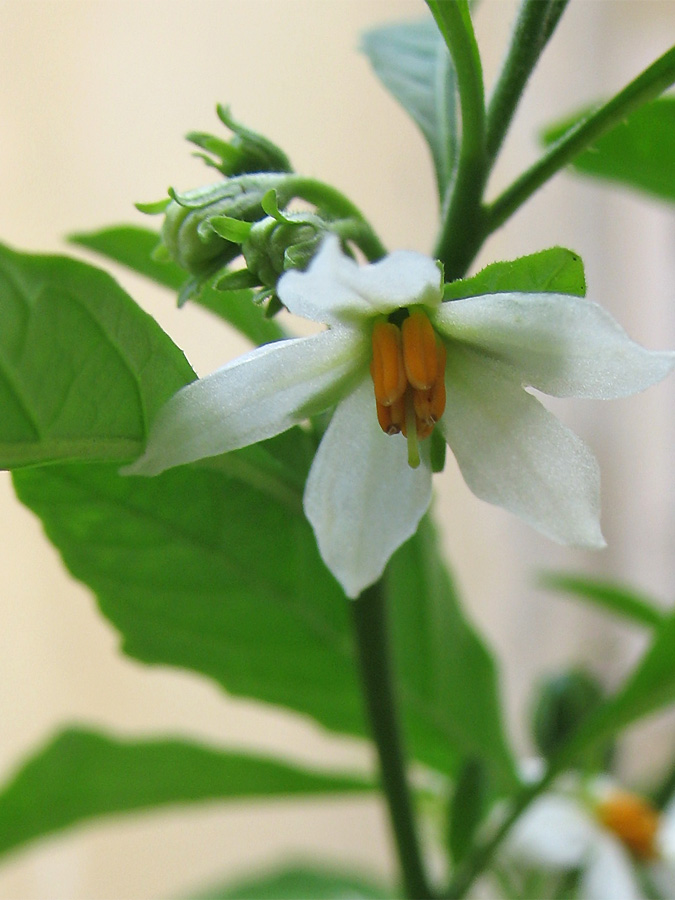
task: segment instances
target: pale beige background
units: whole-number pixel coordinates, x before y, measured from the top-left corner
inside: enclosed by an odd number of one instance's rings
[[[423,12],[417,0],[135,0],[6,0],[0,3],[0,240],[33,251],[63,250],[63,235],[117,221],[142,221],[132,202],[160,198],[170,183],[184,189],[209,180],[209,172],[191,158],[181,135],[192,129],[216,129],[215,101],[230,103],[236,116],[281,143],[299,170],[335,183],[363,208],[390,246],[429,250],[437,212],[423,141],[398,107],[379,87],[356,49],[360,30],[377,22]],[[610,549],[592,556],[553,547],[513,519],[471,497],[451,463],[439,483],[437,514],[470,611],[500,655],[512,734],[524,752],[523,724],[532,678],[566,662],[586,662],[614,684],[640,650],[641,636],[532,587],[540,568],[574,567],[626,580],[669,603],[674,576],[673,380],[638,398],[607,404],[558,404],[561,416],[595,447],[604,473],[604,527]],[[119,655],[117,634],[97,613],[89,592],[69,579],[33,517],[13,500],[8,478],[0,479],[0,778],[62,722],[90,723],[129,735],[184,733],[218,744],[267,750],[298,759],[367,766],[366,749],[321,733],[305,721],[224,697],[215,686],[191,674],[142,666]],[[15,856],[0,871],[0,899],[165,897],[287,855],[346,862],[381,873],[391,872],[385,820],[376,801],[327,801],[225,809],[217,804],[105,823],[69,834]],[[589,293],[619,317],[633,337],[654,348],[675,347],[675,228],[671,210],[564,175],[542,192],[482,253],[482,263],[562,243],[581,252],[587,264]],[[674,3],[574,0],[524,101],[517,131],[508,142],[494,180],[494,191],[535,157],[537,126],[625,83],[673,41]],[[120,270],[119,279],[180,343],[203,375],[246,346],[198,309],[173,310],[172,299]],[[497,70],[515,5],[509,0],[483,0],[477,20],[488,85]],[[657,765],[673,740],[672,726],[666,720],[632,736],[623,760],[628,771],[645,776],[644,754],[649,748]]]

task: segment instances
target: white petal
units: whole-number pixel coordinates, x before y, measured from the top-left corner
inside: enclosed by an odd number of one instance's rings
[[[367,363],[367,340],[357,333],[343,328],[330,330],[310,337],[277,342],[256,349],[209,375],[184,387],[163,406],[152,424],[145,453],[135,462],[122,471],[126,474],[153,475],[172,467],[237,449],[279,434],[307,417],[337,402],[341,391],[350,390],[352,381]]]
[[[614,319],[601,307],[586,299],[567,295],[503,293],[482,296],[444,303],[435,315],[435,323],[443,334],[481,349],[510,363],[518,372],[523,382],[551,395],[610,399],[634,394],[663,379],[675,366],[675,353],[649,351],[632,341]]]
[[[364,379],[357,389],[339,404],[314,460],[305,489],[304,504],[305,512],[314,530],[322,558],[350,598],[355,598],[381,575],[388,560],[395,550],[414,533],[431,499],[431,473],[424,461],[416,470],[408,467],[406,441],[401,435],[386,436],[377,423],[371,379]]]
[[[449,349],[446,373],[447,401],[446,410],[439,424],[456,458],[468,486],[480,498],[509,510],[552,539],[561,543],[591,547],[605,546],[599,524],[599,474],[596,460],[585,444],[554,417],[531,395],[520,387],[516,375],[509,366],[457,344]]]
[[[590,857],[582,875],[579,894],[585,900],[642,900],[643,895],[636,880],[631,859],[618,840],[602,832],[593,846]]]
[[[577,800],[560,795],[546,794],[535,800],[513,827],[505,845],[505,853],[532,866],[540,866],[545,869],[571,869],[581,866],[599,837],[599,831],[588,814]]]
[[[357,321],[381,314],[387,314],[401,307],[414,304],[437,306],[441,300],[441,273],[437,263],[430,258],[412,251],[397,251],[372,264],[361,266],[342,252],[338,238],[333,234],[325,238],[319,251],[305,272],[294,270],[285,273],[278,282],[277,292],[284,305],[293,313],[317,322],[331,324]]]
[[[675,876],[675,799],[671,799],[664,809],[662,814],[657,838],[659,851],[660,855],[668,864],[674,868],[674,878]]]

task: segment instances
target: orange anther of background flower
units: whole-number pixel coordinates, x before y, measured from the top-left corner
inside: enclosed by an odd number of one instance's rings
[[[655,840],[659,826],[659,813],[646,799],[632,793],[617,791],[599,804],[595,812],[602,824],[617,835],[636,857],[643,860],[654,859],[658,854]]]
[[[437,378],[437,354],[436,350],[437,338],[427,315],[420,309],[413,311],[404,321],[402,325],[403,355],[407,379],[411,386],[418,390],[430,390]]]

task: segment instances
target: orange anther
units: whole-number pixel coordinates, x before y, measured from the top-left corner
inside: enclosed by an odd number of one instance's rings
[[[437,366],[436,336],[427,315],[421,310],[417,308],[404,321],[402,325],[403,347],[403,356],[407,378],[412,387],[421,390],[429,390],[436,380]]]
[[[650,803],[640,796],[626,792],[617,791],[599,804],[596,813],[602,824],[617,835],[621,840],[639,859],[647,860],[657,857],[656,838],[659,826],[659,813]]]
[[[400,422],[394,420],[392,413],[396,414],[396,406],[402,403],[401,399],[388,407],[376,400],[376,407],[378,422],[381,428],[386,434],[391,436],[397,434],[401,431],[401,427]]]
[[[397,326],[386,321],[378,321],[373,328],[372,339],[373,354],[370,369],[374,385],[376,400],[384,406],[389,406],[403,395],[407,384],[403,360],[400,331]]]
[[[438,341],[437,350],[437,376],[436,380],[430,389],[425,391],[414,390],[414,404],[417,417],[427,425],[433,426],[442,417],[446,403],[446,390],[444,377],[446,358],[446,350],[442,343]]]

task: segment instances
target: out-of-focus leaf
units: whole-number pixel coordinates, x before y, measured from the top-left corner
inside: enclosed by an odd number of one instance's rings
[[[302,769],[267,758],[213,749],[183,740],[171,739],[132,741],[78,729],[68,729],[59,734],[22,765],[10,781],[0,789],[0,855],[31,841],[94,818],[173,804],[210,800],[230,801],[294,798],[318,794],[369,791],[375,785],[365,779]]]
[[[188,274],[172,261],[157,262],[152,255],[160,240],[158,232],[129,224],[105,228],[95,232],[71,235],[70,240],[121,264],[161,285],[180,293],[190,279]],[[266,317],[263,309],[252,301],[252,290],[218,291],[206,284],[195,295],[195,301],[229,323],[256,344],[263,344],[283,338],[286,333],[275,320]]]
[[[573,160],[572,167],[578,172],[627,185],[672,202],[675,198],[675,96],[665,96],[645,105],[629,115],[618,125],[600,138]],[[593,110],[585,109],[548,128],[542,136],[544,144],[552,144],[578,122],[584,119]]]
[[[455,74],[449,52],[432,19],[422,21],[382,25],[370,30],[363,35],[362,48],[382,83],[410,115],[421,130],[431,150],[440,197],[444,197],[453,177],[457,147],[457,119]]]
[[[651,627],[658,626],[667,615],[653,601],[624,586],[583,576],[567,575],[555,573],[547,573],[541,577],[542,586],[594,604],[636,624]]]
[[[213,888],[196,895],[192,900],[394,900],[399,894],[362,877],[327,869],[321,869],[313,865],[305,865],[301,864],[241,880],[236,883]]]
[[[141,452],[148,424],[160,405],[195,376],[182,353],[152,319],[144,313],[110,276],[99,269],[65,257],[22,254],[0,246],[0,465],[6,468],[63,460],[131,460]]]
[[[487,266],[475,275],[471,277],[450,282],[444,286],[444,300],[448,300],[504,292],[519,292],[532,293],[549,292],[585,296],[586,286],[583,262],[579,256],[572,251],[561,247],[554,247],[510,261],[498,261]]]

